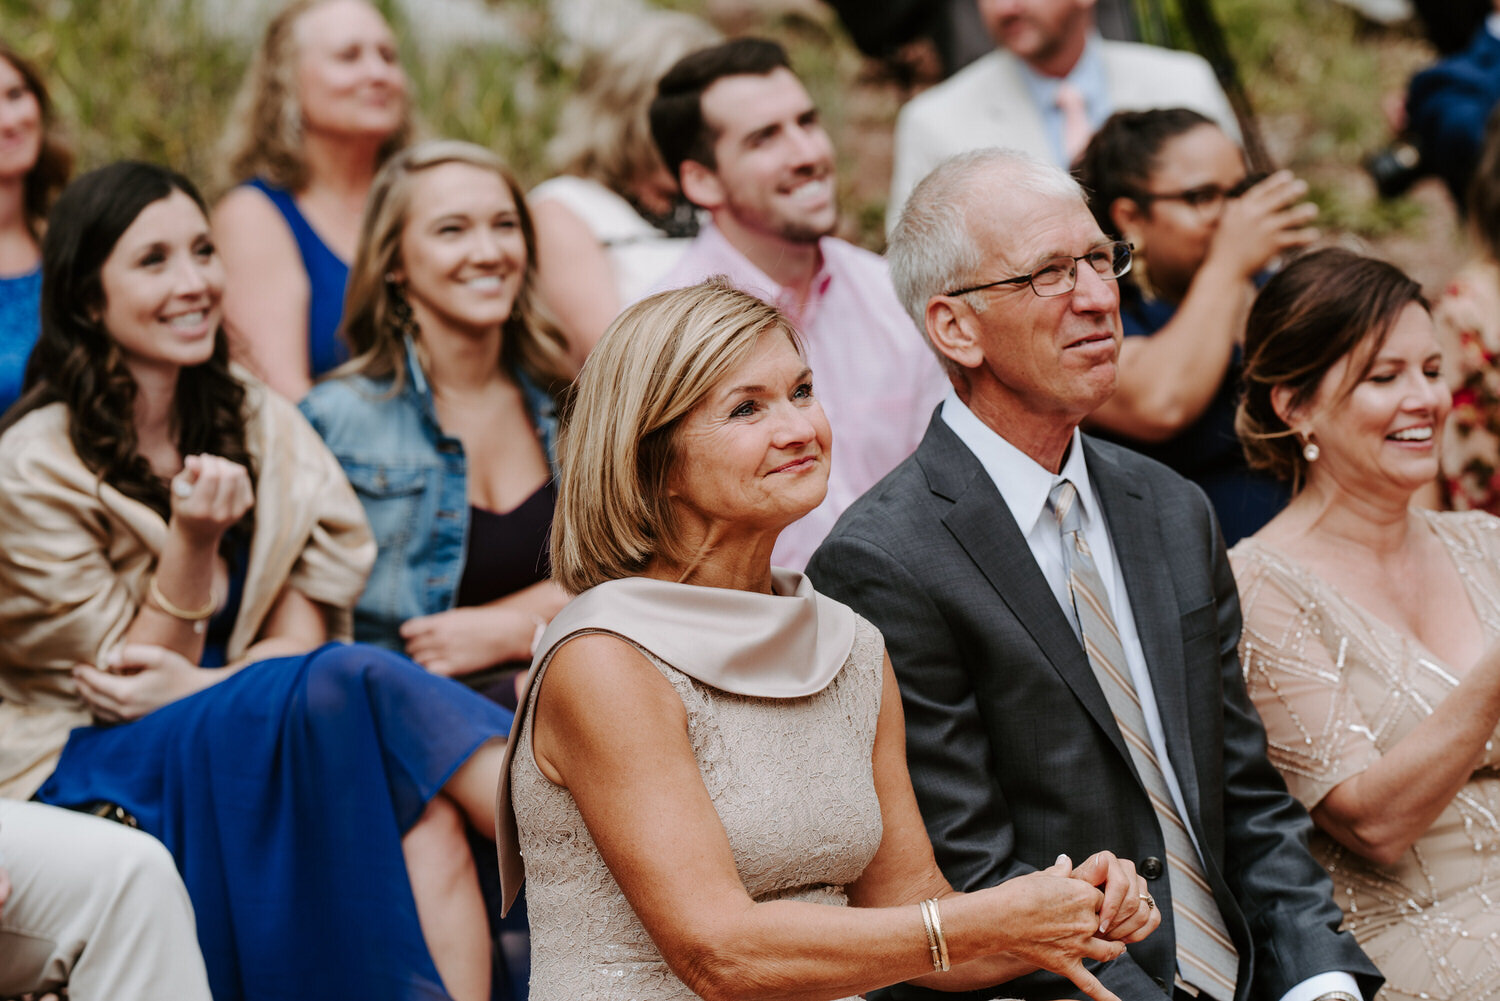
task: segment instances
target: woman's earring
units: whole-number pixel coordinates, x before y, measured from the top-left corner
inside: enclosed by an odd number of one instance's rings
[[[1317,461],[1320,456],[1320,447],[1312,440],[1310,435],[1306,435],[1302,450],[1303,457],[1307,463],[1313,463]]]

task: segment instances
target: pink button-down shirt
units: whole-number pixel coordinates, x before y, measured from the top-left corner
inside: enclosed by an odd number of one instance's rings
[[[716,227],[707,224],[657,290],[683,287],[722,273],[741,289],[781,308],[801,333],[814,379],[814,387],[833,429],[833,448],[828,493],[821,505],[782,532],[772,557],[774,564],[801,571],[844,510],[915,449],[949,385],[924,337],[902,308],[895,295],[884,259],[842,240],[826,236],[819,243],[822,263],[806,301],[796,301],[796,293],[777,284],[729,243]]]

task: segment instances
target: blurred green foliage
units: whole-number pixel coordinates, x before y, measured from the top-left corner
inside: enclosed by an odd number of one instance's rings
[[[124,156],[169,163],[210,187],[214,180],[216,148],[255,39],[232,39],[208,30],[195,0],[0,0],[0,35],[40,66],[85,168]],[[1382,93],[1398,90],[1427,53],[1422,44],[1366,28],[1350,10],[1330,0],[1214,0],[1213,5],[1274,154],[1309,177],[1328,224],[1369,235],[1400,230],[1417,216],[1410,202],[1376,202],[1351,164],[1388,139],[1379,104]],[[545,147],[558,111],[577,83],[577,68],[565,63],[543,0],[488,0],[512,20],[516,36],[509,46],[468,44],[424,54],[408,42],[404,54],[426,133],[464,138],[487,145],[504,155],[528,185],[546,177]],[[866,84],[879,100],[857,102],[854,95],[868,66],[829,16],[818,5],[742,4],[735,27],[768,33],[784,41],[836,140],[847,219],[856,239],[880,248],[886,177],[874,177],[869,134],[890,130],[900,95],[893,83]],[[1189,47],[1179,0],[1135,0],[1151,38]],[[377,0],[403,38],[410,37],[392,0]],[[657,0],[663,6],[702,12],[706,0]]]

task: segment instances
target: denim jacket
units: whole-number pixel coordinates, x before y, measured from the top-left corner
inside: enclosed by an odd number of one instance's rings
[[[337,458],[364,507],[379,549],[367,587],[354,609],[354,639],[398,650],[405,649],[398,629],[407,619],[451,609],[466,561],[469,521],[465,454],[460,440],[444,434],[438,422],[433,397],[410,340],[406,347],[408,376],[399,394],[390,396],[392,381],[349,376],[317,383],[298,406]],[[557,417],[553,399],[521,373],[516,373],[530,419],[552,466]]]

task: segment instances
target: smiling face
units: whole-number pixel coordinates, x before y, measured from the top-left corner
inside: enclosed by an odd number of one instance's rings
[[[714,169],[688,160],[683,169],[684,191],[692,201],[714,212],[716,222],[795,243],[812,243],[833,231],[837,217],[832,146],[811,99],[795,75],[783,67],[768,74],[727,76],[716,81],[701,94],[703,121],[714,136]]]
[[[0,180],[22,179],[37,163],[43,139],[43,125],[40,101],[16,67],[0,57]]]
[[[104,304],[98,318],[138,381],[147,369],[169,371],[204,363],[212,354],[221,318],[220,304],[224,285],[224,270],[210,238],[207,219],[194,200],[179,190],[146,206],[121,236],[99,271]]]
[[[1320,449],[1319,459],[1307,466],[1308,485],[1334,481],[1359,494],[1382,493],[1408,495],[1437,477],[1442,431],[1451,408],[1451,395],[1441,376],[1441,355],[1431,317],[1419,303],[1410,303],[1402,310],[1367,374],[1349,390],[1348,383],[1365,359],[1352,352],[1328,370],[1310,404],[1290,416],[1289,425],[1303,435],[1309,433]]]
[[[831,454],[831,432],[823,409],[813,394],[811,373],[784,331],[774,328],[761,332],[751,357],[726,376],[683,420],[673,440],[673,460],[668,491],[684,520],[704,527],[712,538],[716,526],[739,531],[779,531],[819,505],[826,494]]]
[[[398,131],[406,115],[407,81],[399,62],[396,41],[387,23],[375,9],[360,0],[329,0],[308,10],[296,22],[297,55],[295,73],[304,129],[310,133],[383,139]]]
[[[508,320],[525,276],[527,251],[517,206],[509,186],[496,172],[466,163],[452,161],[424,170],[412,177],[409,209],[400,239],[400,267],[393,270],[425,335],[444,330],[469,334],[491,332]]]
[[[1067,432],[1114,393],[1120,334],[1117,283],[1100,278],[1091,267],[1080,266],[1075,289],[1058,296],[1040,297],[1026,284],[1000,286],[979,294],[988,297],[984,312],[974,312],[960,302],[956,307],[961,322],[974,324],[975,333],[968,355],[954,358],[969,371],[970,407],[1007,429],[1030,423]],[[1052,257],[1082,255],[1107,241],[1082,199],[1033,197],[1020,209],[994,203],[976,211],[972,229],[986,263],[980,280],[993,280],[1027,274]]]

